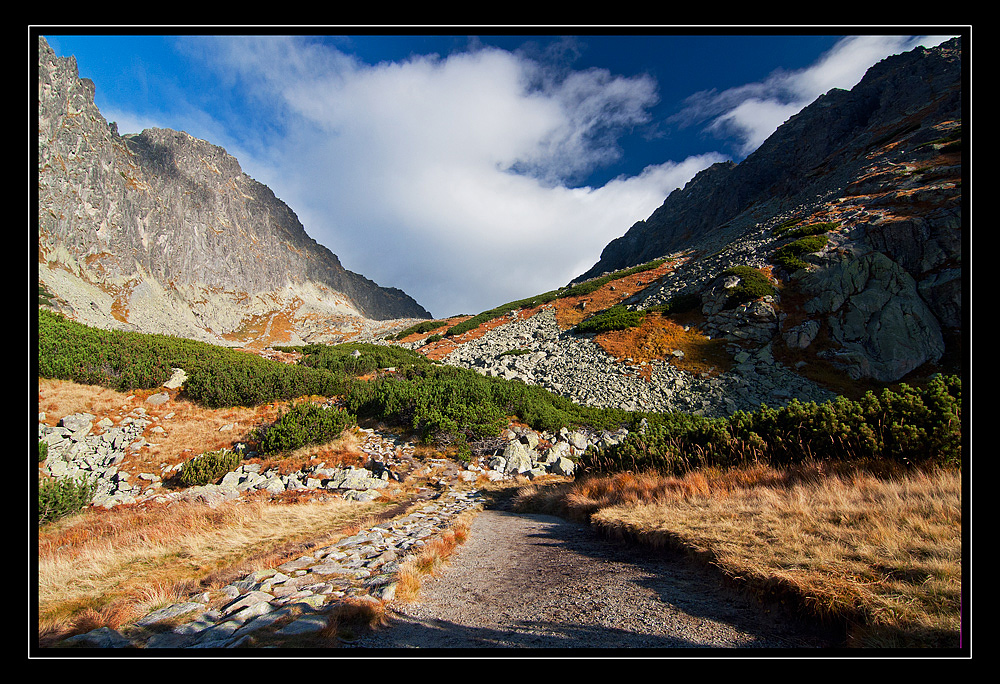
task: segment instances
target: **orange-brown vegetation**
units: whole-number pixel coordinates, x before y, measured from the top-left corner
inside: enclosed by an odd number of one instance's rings
[[[593,314],[620,303],[631,296],[648,287],[655,281],[667,274],[682,262],[677,260],[665,262],[655,269],[633,274],[607,283],[593,292],[585,295],[555,299],[557,325],[562,329],[567,330]]]
[[[486,322],[474,329],[451,338],[447,337],[416,350],[434,360],[441,360],[461,344],[475,340],[495,328],[516,320],[526,320],[544,308],[554,308],[557,324],[563,330],[571,328],[588,316],[617,304],[647,287],[667,273],[680,262],[664,262],[657,268],[618,279],[604,285],[593,292],[585,295],[558,298],[551,302],[537,307],[521,309]],[[452,318],[441,329],[426,333],[409,336],[402,341],[411,342],[440,333],[470,317],[466,316]]]
[[[706,374],[714,375],[728,370],[732,362],[724,340],[707,338],[694,324],[680,323],[681,318],[665,316],[658,313],[649,313],[641,326],[624,330],[601,333],[593,341],[612,357],[622,361],[630,359],[632,363],[647,363],[654,360],[666,360],[681,369],[697,375]],[[671,354],[676,350],[683,351],[683,357],[675,357]],[[697,321],[697,316],[688,316],[686,320]]]
[[[55,425],[63,416],[80,412],[91,413],[95,418],[92,434],[100,434],[104,431],[95,423],[106,416],[117,426],[134,409],[143,408],[152,424],[147,428],[146,438],[149,443],[124,461],[120,468],[134,477],[143,472],[159,475],[163,466],[172,466],[203,452],[232,447],[235,442],[244,441],[260,426],[275,421],[283,405],[276,403],[250,408],[237,407],[226,409],[210,410],[177,396],[177,390],[170,391],[171,398],[164,404],[156,405],[146,402],[147,397],[165,390],[140,390],[127,394],[96,386],[80,385],[72,382],[39,378],[38,410],[46,414],[45,424]],[[160,426],[165,432],[151,432],[154,426]]]

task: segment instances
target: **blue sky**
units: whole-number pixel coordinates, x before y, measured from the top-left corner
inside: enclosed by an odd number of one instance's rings
[[[871,65],[891,54],[938,43],[950,36],[824,34],[811,28],[804,34],[642,35],[630,28],[622,35],[509,34],[313,35],[298,30],[290,36],[259,28],[186,35],[78,35],[40,30],[59,56],[76,56],[81,75],[95,81],[97,107],[125,135],[153,126],[182,130],[226,149],[250,176],[267,185],[297,213],[308,234],[338,255],[344,266],[385,286],[400,287],[437,317],[478,311],[564,285],[596,263],[604,246],[657,208],[669,193],[708,165],[726,159],[740,162],[786,119],[832,87],[851,88]]]

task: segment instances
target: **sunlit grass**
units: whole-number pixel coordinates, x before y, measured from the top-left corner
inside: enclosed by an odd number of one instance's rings
[[[183,503],[145,508],[118,508],[112,511],[93,509],[39,529],[38,572],[39,634],[75,630],[98,623],[115,628],[156,608],[178,600],[197,589],[209,591],[250,572],[280,564],[286,555],[294,555],[303,542],[316,543],[342,535],[365,524],[380,507],[377,503],[362,504],[345,501],[299,503],[290,505],[251,500],[209,508],[204,505]]]
[[[852,646],[959,646],[962,563],[962,477],[957,471],[912,472],[892,477],[878,477],[862,472],[827,472],[813,466],[785,472],[764,467],[724,472],[699,470],[681,478],[629,473],[589,479],[547,490],[527,488],[519,494],[520,508],[542,509],[590,522],[605,533],[650,544],[684,549],[717,567],[750,590],[770,598],[792,597],[812,617],[846,623]]]

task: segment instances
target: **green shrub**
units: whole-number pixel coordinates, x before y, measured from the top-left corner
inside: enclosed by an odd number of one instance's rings
[[[747,266],[736,266],[723,271],[722,276],[734,275],[740,278],[740,283],[731,290],[726,302],[725,308],[733,308],[743,303],[756,300],[776,293],[776,289],[767,276],[760,270]]]
[[[924,389],[901,385],[898,389],[869,392],[858,402],[843,397],[821,404],[792,401],[780,408],[763,407],[753,412],[740,411],[725,419],[711,419],[681,414],[645,414],[647,425],[640,431],[636,414],[631,432],[622,443],[601,452],[589,452],[582,462],[586,469],[603,472],[649,469],[673,473],[704,466],[727,467],[757,461],[779,467],[811,461],[885,462],[956,467],[962,466],[962,409],[961,379],[938,375]]]
[[[309,395],[333,396],[343,390],[343,379],[337,375],[298,365],[288,365],[255,355],[201,342],[168,336],[95,329],[66,319],[62,316],[45,310],[38,310],[38,376],[109,387],[119,391],[157,388],[168,380],[174,367],[182,368],[189,374],[182,391],[185,397],[212,408],[235,406],[252,406]]]
[[[88,478],[57,478],[40,481],[38,489],[38,523],[41,524],[53,521],[71,514],[78,512],[91,501],[96,490],[96,486]]]
[[[799,238],[823,234],[835,229],[842,224],[839,220],[834,222],[824,222],[811,224],[789,231],[785,237],[794,238]]]
[[[360,343],[350,343],[335,345],[314,345],[306,349],[308,353],[299,361],[302,366],[326,371],[334,375],[362,376],[373,372],[378,369],[391,367],[400,368],[416,365],[425,365],[434,363],[417,352],[394,345],[379,345]]]
[[[772,230],[772,236],[779,237],[783,235],[796,225],[800,223],[803,219],[801,218],[794,218],[783,222]]]
[[[409,327],[393,335],[386,336],[386,340],[401,340],[410,335],[415,334],[421,334],[432,331],[443,326],[444,322],[433,320],[419,323]]]
[[[645,319],[645,311],[632,311],[621,305],[616,305],[594,315],[578,324],[574,331],[578,333],[600,333],[615,330],[622,330],[642,325]]]
[[[259,434],[260,448],[263,453],[273,453],[291,451],[310,444],[320,444],[331,441],[337,437],[348,427],[356,423],[355,417],[336,407],[321,406],[310,402],[301,402],[293,406],[279,417],[273,425],[260,430]]]
[[[236,469],[243,457],[238,453],[224,449],[215,451],[207,452],[190,459],[183,464],[179,476],[180,481],[186,486],[195,486],[211,484],[215,483],[227,473]]]
[[[818,252],[826,246],[828,239],[825,235],[814,235],[801,238],[778,249],[775,254],[773,259],[776,263],[793,272],[806,267],[807,263],[798,257],[803,254]]]
[[[44,462],[47,458],[48,444],[44,441],[39,441],[38,446],[38,462]]]

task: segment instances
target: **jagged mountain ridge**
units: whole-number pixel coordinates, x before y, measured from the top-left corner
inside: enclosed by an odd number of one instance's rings
[[[38,41],[38,217],[39,281],[64,312],[89,324],[231,342],[292,343],[362,327],[358,319],[387,320],[431,317],[427,311],[400,289],[380,287],[365,277],[345,269],[335,254],[308,236],[294,212],[267,187],[244,174],[237,160],[220,147],[178,131],[153,129],[122,137],[103,117],[94,103],[94,82],[79,77],[75,58],[58,58],[41,35]]]
[[[850,91],[834,88],[785,122],[760,147],[740,163],[720,162],[697,174],[683,189],[674,190],[657,210],[606,246],[598,262],[577,280],[585,280],[604,273],[640,264],[692,245],[758,203],[781,197],[786,207],[800,204],[812,197],[827,194],[864,174],[865,154],[880,143],[922,127],[929,131],[935,122],[962,118],[961,41],[955,38],[933,49],[918,48],[883,60],[869,69],[861,81]]]

